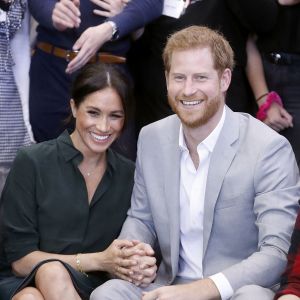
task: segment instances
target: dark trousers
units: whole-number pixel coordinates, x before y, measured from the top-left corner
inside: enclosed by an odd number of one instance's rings
[[[65,121],[71,112],[70,107],[70,89],[73,78],[64,72],[68,64],[65,60],[43,52],[41,50],[37,49],[32,57],[30,69],[30,85],[29,104],[30,120],[35,140],[40,142],[58,137],[58,136],[66,127]]]
[[[281,97],[283,102],[284,107],[293,117],[293,128],[289,128],[279,132],[288,139],[292,146],[295,153],[296,158],[298,166],[300,166],[300,140],[299,136],[300,130],[300,55],[299,57],[299,63],[295,64],[294,63],[288,64],[275,64],[271,62],[265,58],[263,59],[265,74],[269,90],[273,90],[277,92]]]

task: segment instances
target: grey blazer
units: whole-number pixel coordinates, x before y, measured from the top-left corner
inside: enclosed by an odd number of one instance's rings
[[[259,121],[247,114],[234,113],[227,106],[225,122],[212,155],[209,169],[205,196],[204,219],[203,271],[205,277],[220,272],[224,274],[234,290],[250,283],[266,287],[270,287],[277,283],[286,263],[286,255],[290,242],[290,238],[298,208],[298,201],[300,197],[300,186],[298,169],[291,146],[286,139]],[[142,128],[139,138],[134,190],[132,197],[132,205],[121,233],[120,237],[138,239],[153,245],[158,242],[161,251],[162,259],[158,271],[156,282],[162,284],[172,284],[175,280],[178,268],[180,237],[179,207],[180,165],[179,134],[180,120],[174,115]]]

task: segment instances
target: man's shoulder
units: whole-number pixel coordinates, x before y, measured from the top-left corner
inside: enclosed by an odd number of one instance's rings
[[[245,142],[256,143],[254,144],[263,146],[269,143],[273,143],[275,141],[287,142],[288,143],[287,139],[268,126],[264,123],[258,120],[249,114],[245,113],[240,113],[234,112],[239,121],[240,138]]]
[[[141,133],[142,135],[146,134],[155,134],[155,135],[159,134],[159,135],[178,130],[180,126],[180,121],[177,115],[174,114],[157,121],[150,124],[142,128]]]

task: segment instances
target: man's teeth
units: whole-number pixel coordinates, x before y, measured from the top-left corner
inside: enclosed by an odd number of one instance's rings
[[[91,134],[93,137],[94,138],[97,140],[102,141],[108,139],[109,135],[96,135],[95,133],[91,133]]]
[[[200,104],[202,102],[200,100],[196,101],[186,101],[182,100],[183,105],[186,105],[191,106]]]

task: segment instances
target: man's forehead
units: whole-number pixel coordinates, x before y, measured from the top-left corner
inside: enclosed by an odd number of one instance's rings
[[[183,69],[196,69],[197,67],[210,68],[214,66],[214,63],[212,55],[210,48],[206,47],[204,48],[197,48],[182,50],[177,50],[173,52],[171,57],[170,64],[170,70]]]
[[[203,58],[205,58],[205,60],[212,60],[212,52],[210,48],[211,47],[196,47],[198,48],[184,49],[177,49],[172,52],[171,57],[171,63],[173,59],[174,60],[194,60],[195,62],[202,59]]]

